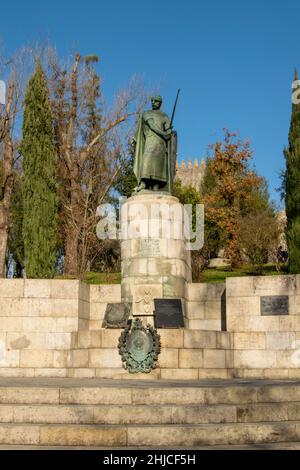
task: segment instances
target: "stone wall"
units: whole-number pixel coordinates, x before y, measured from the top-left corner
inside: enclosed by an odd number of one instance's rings
[[[162,349],[159,359],[159,367],[149,376],[139,374],[138,378],[176,378],[180,379],[242,377],[275,378],[300,378],[300,276],[291,276],[228,278],[225,284],[188,284],[185,291],[186,305],[186,328],[177,330],[159,330],[162,340]],[[0,279],[0,376],[34,376],[130,378],[130,374],[122,368],[121,358],[118,354],[117,343],[121,330],[104,330],[102,324],[107,303],[121,301],[121,285],[87,285],[76,280],[18,280]],[[261,296],[288,295],[289,315],[261,315]]]
[[[96,330],[101,328],[104,318],[106,307],[108,303],[116,303],[121,302],[121,287],[120,283],[115,285],[90,285],[90,306],[89,329],[92,330]]]
[[[231,335],[221,331],[202,331],[205,326],[213,329],[214,324],[220,330],[220,322],[212,319],[216,314],[219,304],[219,294],[225,287],[207,285],[205,297],[205,285],[195,285],[186,292],[198,305],[200,293],[203,300],[203,323],[197,331],[193,329],[197,324],[191,324],[189,329],[158,330],[161,336],[162,348],[157,369],[149,375],[131,375],[123,368],[117,345],[121,330],[102,329],[102,324],[107,303],[121,301],[121,285],[87,285],[76,280],[0,280],[0,376],[45,376],[68,377],[131,378],[149,379],[154,378],[185,380],[203,378],[227,378],[231,375],[232,349]]]
[[[225,299],[225,284],[223,283],[216,284],[210,283],[191,283],[186,286],[186,312],[187,322],[186,326],[188,329],[222,331],[222,303]]]
[[[300,378],[300,275],[285,276],[227,278],[226,285],[227,330],[233,333],[233,366],[235,370],[235,375],[241,377]],[[289,315],[273,315],[261,316],[261,296],[288,296]]]
[[[204,331],[199,331],[184,329],[158,329],[161,340],[161,352],[158,359],[158,367],[149,374],[129,374],[122,366],[121,357],[118,352],[117,345],[122,329],[104,329],[89,331],[83,330],[76,333],[75,342],[76,347],[72,352],[72,366],[69,370],[69,376],[78,378],[89,377],[123,379],[170,379],[187,380],[207,378],[228,378],[232,376],[231,366],[232,362],[232,343],[231,336],[228,332]]]
[[[56,376],[65,376],[70,362],[70,350],[72,346],[72,333],[85,323],[81,309],[86,303],[88,286],[80,286],[79,281],[41,280],[5,279],[0,281],[0,375],[25,375],[29,376],[40,375],[53,375],[53,368]]]
[[[1,279],[0,284],[0,375],[54,376],[66,376],[72,363],[71,351],[75,344],[75,336],[78,331],[100,330],[106,307],[108,302],[120,302],[121,296],[120,285],[102,286],[90,286],[77,280],[45,280]]]
[[[201,186],[205,172],[206,164],[205,160],[201,160],[200,165],[197,159],[195,159],[193,163],[189,159],[187,163],[183,160],[179,164],[177,161],[176,168],[176,179],[181,181],[182,186],[191,186],[195,189],[200,192],[201,190]]]

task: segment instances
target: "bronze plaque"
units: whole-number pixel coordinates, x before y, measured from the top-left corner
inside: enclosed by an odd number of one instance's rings
[[[130,314],[131,309],[131,305],[128,303],[108,303],[106,308],[105,315],[102,326],[104,328],[124,328],[127,326],[127,322]]]
[[[160,342],[160,337],[155,329],[150,325],[143,325],[142,321],[138,318],[133,321],[133,323],[129,322],[128,326],[124,330],[121,334],[118,345],[119,353],[122,357],[123,367],[131,373],[136,373],[140,372],[144,373],[148,373],[157,367],[157,362],[161,347]]]
[[[127,349],[129,350],[133,359],[138,362],[144,362],[153,348],[153,340],[152,336],[148,334],[146,330],[137,330],[132,330],[132,334],[127,337],[126,344]]]
[[[184,328],[184,323],[182,305],[181,299],[154,299],[155,310],[154,313],[154,322],[156,328]]]
[[[288,315],[289,313],[289,309],[288,296],[262,296],[261,298],[260,296],[261,315],[263,316],[282,315]]]

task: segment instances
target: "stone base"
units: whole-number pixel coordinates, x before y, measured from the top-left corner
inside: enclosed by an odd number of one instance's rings
[[[191,282],[191,261],[190,252],[186,250],[184,208],[177,198],[166,194],[147,192],[138,194],[128,199],[121,207],[121,219],[122,237],[121,246],[122,268],[121,297],[123,302],[132,302],[132,307],[133,316],[144,316],[149,317],[153,315],[154,307],[154,298],[185,298],[185,287],[187,282]]]
[[[226,284],[187,284],[185,289],[186,315],[187,328],[170,330],[158,329],[162,339],[162,351],[159,358],[159,366],[149,377],[161,379],[176,378],[180,380],[235,377],[248,378],[299,379],[300,358],[300,276],[278,276],[272,277],[228,278]],[[121,330],[108,330],[101,328],[107,303],[121,302],[121,285],[88,286],[77,281],[4,279],[0,281],[0,377],[65,377],[69,376],[123,378],[132,378],[131,374],[123,369],[117,347]],[[260,316],[260,296],[289,295],[289,315]],[[138,378],[144,380],[147,376],[139,373]],[[149,320],[146,315],[141,317],[144,321]]]

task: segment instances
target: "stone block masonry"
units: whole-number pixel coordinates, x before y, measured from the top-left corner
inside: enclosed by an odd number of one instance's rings
[[[31,377],[76,377],[133,378],[123,369],[117,346],[121,330],[101,329],[107,303],[121,302],[121,285],[87,285],[76,280],[15,280],[5,279],[0,281],[0,376]],[[230,368],[224,369],[231,345],[231,341],[226,332],[192,330],[186,329],[166,329],[160,330],[162,349],[157,370],[147,376],[140,374],[138,378],[145,379],[157,378],[185,380],[196,379],[200,377],[217,378],[226,378],[230,376]],[[205,302],[217,303],[210,291],[205,298]],[[137,296],[142,295],[137,285]]]
[[[139,374],[134,378],[147,379],[174,379],[183,380],[237,377],[241,378],[300,379],[300,276],[265,277],[228,278],[225,284],[185,284],[184,289],[186,328],[178,329],[160,329],[162,349],[157,368],[149,375]],[[69,377],[133,378],[122,366],[117,346],[121,330],[102,329],[102,324],[107,303],[121,302],[121,285],[87,285],[76,280],[46,280],[0,279],[0,376],[29,377]],[[262,315],[260,298],[286,295],[289,312],[284,315]],[[145,322],[148,318],[146,310],[153,300],[142,297],[147,284],[136,284],[132,291],[136,297],[145,300],[137,303],[136,312]],[[161,294],[161,287],[157,287],[156,295]],[[224,298],[226,302],[225,317],[224,321]]]
[[[222,297],[225,292],[225,283],[220,283],[216,284],[212,283],[187,283],[185,292],[186,304],[186,325],[188,329],[210,331],[220,331],[222,327],[221,321],[222,317],[221,313]]]
[[[89,303],[89,286],[81,284],[78,280],[64,281],[60,280],[0,279],[0,375],[29,376],[66,376],[71,359],[71,352],[73,345],[73,332],[78,330],[82,318],[87,317],[87,307]]]
[[[265,378],[300,378],[300,344],[298,339],[300,335],[300,305],[298,301],[300,293],[300,275],[284,275],[282,276],[227,278],[226,283],[226,320],[228,332],[233,333],[233,368],[237,377],[250,378],[254,377]],[[276,302],[268,315],[262,315],[261,297],[266,298],[272,306],[272,300],[284,297],[288,306],[288,314],[280,314],[282,309],[276,309]]]
[[[154,306],[153,298],[185,298],[186,283],[191,281],[191,253],[186,250],[187,234],[187,225],[184,208],[177,198],[164,193],[149,192],[138,194],[125,201],[121,207],[121,252],[122,268],[121,297],[123,302],[132,302],[133,307],[132,312],[133,316],[153,317]]]

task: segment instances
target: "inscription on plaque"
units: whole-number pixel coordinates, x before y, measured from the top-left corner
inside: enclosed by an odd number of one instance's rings
[[[180,328],[184,327],[184,323],[182,307],[182,303],[180,299],[154,299],[155,310],[154,314],[154,322],[156,328]]]
[[[288,315],[289,311],[288,296],[262,296],[261,298],[260,296],[261,315],[265,316],[272,315]]]
[[[160,256],[160,245],[159,240],[146,239],[144,240],[140,240],[140,247],[139,245],[140,256],[145,257],[156,257]]]

